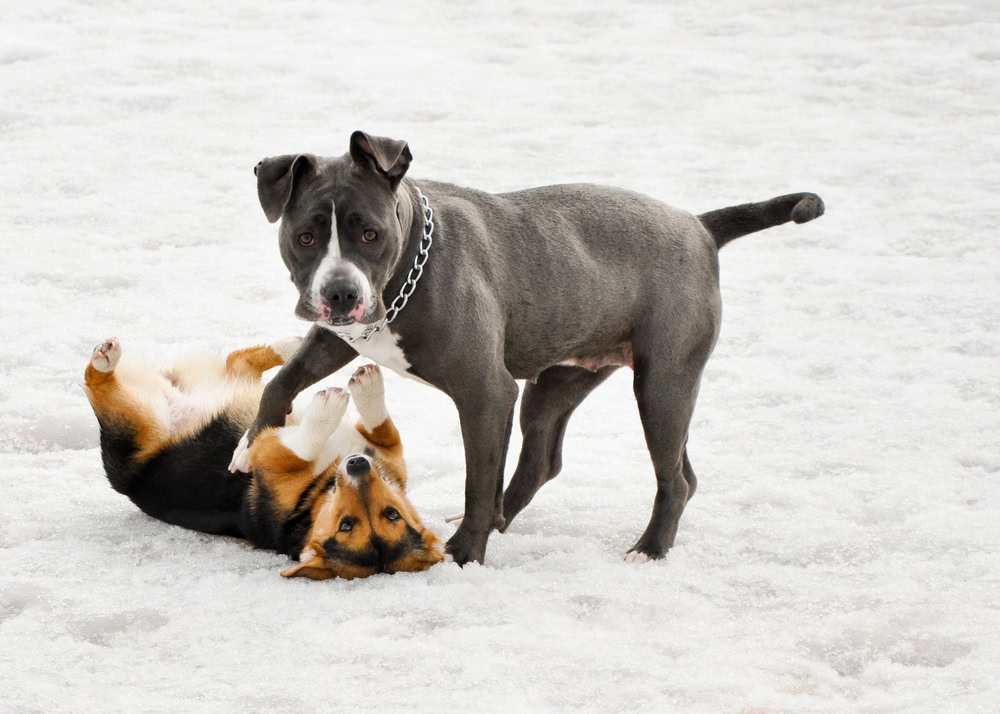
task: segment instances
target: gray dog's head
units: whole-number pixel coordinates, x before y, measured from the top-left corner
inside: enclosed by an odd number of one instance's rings
[[[374,322],[386,315],[381,292],[401,259],[412,216],[412,205],[396,192],[412,158],[406,142],[354,132],[351,137],[349,153],[337,158],[325,158],[307,154],[277,156],[263,160],[255,167],[260,203],[270,223],[280,221],[279,236],[281,255],[300,294],[295,313],[299,318],[331,327]]]

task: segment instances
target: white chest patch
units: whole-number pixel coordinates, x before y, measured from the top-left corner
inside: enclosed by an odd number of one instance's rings
[[[417,381],[429,386],[433,386],[424,380],[409,372],[410,364],[405,354],[398,344],[399,340],[399,335],[393,333],[387,326],[383,331],[374,335],[367,341],[359,340],[350,344],[360,355],[407,378]],[[356,323],[348,326],[335,328],[334,332],[342,332],[357,338],[367,326]]]
[[[354,426],[355,419],[348,417],[343,419],[326,441],[321,450],[315,462],[314,473],[321,473],[336,459],[343,459],[352,454],[364,453],[369,444]]]

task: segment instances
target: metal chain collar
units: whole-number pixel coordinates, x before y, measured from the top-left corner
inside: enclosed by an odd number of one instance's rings
[[[397,316],[407,303],[422,275],[424,267],[429,255],[429,250],[433,242],[433,232],[434,228],[433,213],[428,201],[418,187],[414,186],[418,197],[423,207],[424,219],[423,234],[417,255],[400,291],[387,310],[384,318],[366,327],[360,335],[356,336],[342,332],[335,332],[339,337],[352,344],[361,341],[367,342],[376,334],[382,332]]]

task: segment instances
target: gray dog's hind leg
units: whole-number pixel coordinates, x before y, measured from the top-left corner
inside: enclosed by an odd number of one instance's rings
[[[459,565],[474,561],[483,562],[487,541],[491,531],[503,526],[502,507],[502,492],[503,472],[513,420],[513,414],[518,392],[517,383],[504,369],[503,374],[483,381],[474,389],[454,397],[458,409],[466,456],[465,512],[459,528],[447,543],[447,551]]]
[[[688,489],[687,500],[690,501],[696,491],[697,485],[697,479],[688,457],[686,446],[683,453],[683,475],[688,485]]]
[[[690,356],[683,365],[670,366],[669,360],[658,360],[655,355],[644,358],[636,354],[634,388],[645,436],[654,467],[657,485],[652,514],[646,529],[629,552],[628,560],[662,557],[673,544],[681,514],[696,486],[696,480],[686,453],[687,435],[695,404],[702,370],[711,348],[711,343],[707,349],[698,351]]]
[[[512,520],[531,500],[540,487],[560,473],[562,444],[569,418],[578,405],[616,370],[616,366],[608,366],[593,372],[583,368],[568,366],[555,366],[542,371],[535,384],[529,383],[525,387],[520,412],[520,423],[523,439],[518,464],[503,498],[504,531]]]

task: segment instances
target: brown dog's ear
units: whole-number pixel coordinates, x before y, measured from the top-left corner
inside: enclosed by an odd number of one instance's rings
[[[391,187],[394,191],[405,174],[412,159],[407,142],[383,137],[370,136],[361,131],[354,131],[350,139],[350,152],[352,157],[357,164],[363,167],[369,168],[384,176],[389,180]]]
[[[298,155],[285,155],[264,159],[255,166],[254,171],[256,176],[259,200],[269,222],[274,223],[280,219],[288,205],[294,190],[296,181],[316,169],[315,157],[305,154]]]
[[[314,557],[309,560],[300,563],[292,567],[282,571],[281,575],[286,578],[303,577],[309,578],[315,580],[324,580],[334,577],[334,573],[326,566],[322,558]]]

